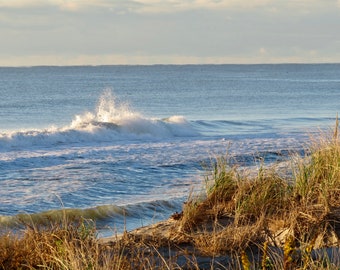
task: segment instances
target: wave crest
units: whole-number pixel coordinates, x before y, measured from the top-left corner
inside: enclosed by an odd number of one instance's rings
[[[164,119],[159,119],[147,118],[139,113],[132,110],[127,103],[118,103],[111,91],[107,90],[101,95],[95,112],[87,112],[81,115],[76,115],[70,125],[61,128],[53,127],[47,129],[9,132],[0,134],[0,144],[3,148],[29,146],[41,146],[53,145],[63,143],[74,143],[109,142],[117,140],[154,139],[174,137],[198,136],[198,132],[194,128],[183,116],[174,116]]]
[[[118,103],[113,95],[111,91],[107,90],[100,96],[98,104],[95,113],[87,112],[82,115],[76,115],[74,120],[72,122],[70,127],[73,129],[88,127],[88,125],[100,126],[102,123],[104,127],[105,126],[110,126],[107,124],[111,124],[117,126],[122,126],[128,121],[141,119],[142,117],[139,113],[132,111],[129,107],[127,103]]]
[[[0,215],[0,227],[12,229],[23,225],[32,223],[36,225],[48,225],[54,222],[59,222],[64,220],[75,221],[81,219],[94,220],[100,228],[102,223],[103,225],[111,222],[115,227],[123,230],[125,226],[126,221],[132,222],[137,222],[143,219],[150,222],[167,218],[175,211],[179,211],[182,206],[182,201],[177,199],[173,199],[171,200],[156,200],[124,205],[102,205],[91,208],[87,208],[83,209],[79,208],[71,208],[57,209],[35,213],[21,213],[11,216],[4,216]],[[137,227],[139,224],[133,224]]]

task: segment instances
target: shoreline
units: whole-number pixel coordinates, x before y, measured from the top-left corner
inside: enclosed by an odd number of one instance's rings
[[[192,196],[184,203],[182,212],[174,214],[167,220],[126,232],[122,235],[101,240],[103,245],[115,245],[120,242],[131,241],[137,245],[141,244],[148,249],[152,247],[156,249],[156,254],[151,255],[169,259],[176,258],[174,263],[187,268],[187,263],[194,262],[199,269],[209,269],[218,265],[227,269],[236,264],[241,269],[250,269],[250,265],[261,265],[263,269],[268,269],[263,266],[269,262],[276,269],[295,269],[302,267],[327,264],[329,269],[334,269],[330,266],[340,266],[340,162],[340,142],[338,138],[338,120],[336,126],[333,134],[312,142],[307,157],[292,156],[290,170],[283,172],[280,166],[267,167],[261,166],[255,175],[237,167],[227,159],[222,157],[216,161],[207,179],[212,183],[205,188],[207,193],[204,198]]]
[[[256,172],[245,170],[227,157],[220,157],[207,169],[205,190],[204,194],[191,194],[183,205],[181,213],[176,212],[166,220],[109,237],[98,239],[95,222],[79,216],[75,221],[65,215],[58,221],[52,221],[45,225],[26,222],[21,236],[15,236],[10,234],[0,235],[0,269],[10,269],[24,266],[33,269],[43,266],[54,269],[96,269],[100,270],[113,269],[235,269],[282,269],[286,270],[301,269],[338,269],[340,262],[340,142],[337,122],[336,127],[333,133],[311,141],[306,156],[292,155],[289,170],[284,172],[278,163],[266,168],[262,163]]]

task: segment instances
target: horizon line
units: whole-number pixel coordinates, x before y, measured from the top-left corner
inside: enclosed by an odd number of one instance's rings
[[[160,63],[148,64],[97,64],[99,65],[93,64],[83,64],[67,65],[69,64],[59,65],[52,64],[50,65],[46,64],[42,65],[15,65],[11,66],[5,65],[4,66],[0,65],[0,68],[24,68],[47,67],[98,67],[121,66],[175,66],[211,66],[236,65],[242,66],[271,65],[333,65],[340,64],[340,62],[280,62],[276,63],[271,63],[201,63],[203,64],[195,63],[187,63],[183,64],[183,63],[179,64],[171,63],[164,64]]]

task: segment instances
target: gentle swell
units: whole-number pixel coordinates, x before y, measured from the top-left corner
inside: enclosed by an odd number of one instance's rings
[[[98,222],[105,221],[106,224],[110,220],[116,221],[115,224],[123,223],[129,219],[140,219],[142,215],[143,218],[148,217],[151,219],[155,219],[155,213],[162,213],[165,215],[169,215],[173,212],[181,210],[181,203],[177,200],[154,200],[156,201],[145,202],[133,204],[129,204],[120,206],[116,205],[103,205],[92,208],[83,209],[75,208],[59,209],[36,213],[22,213],[12,216],[0,216],[0,227],[14,228],[22,226],[24,224],[46,225],[65,220],[72,221],[82,219],[89,219]],[[167,218],[163,216],[162,219]]]

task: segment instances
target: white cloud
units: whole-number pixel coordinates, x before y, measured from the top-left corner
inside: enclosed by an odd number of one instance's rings
[[[18,8],[34,6],[39,5],[46,4],[46,1],[36,0],[0,0],[0,7]]]
[[[172,0],[135,0],[143,6],[137,11],[142,12],[149,12],[153,13],[160,12],[171,12],[188,10],[201,9],[215,9],[238,8],[252,8],[266,5],[267,4],[273,2],[273,0],[254,0],[250,1],[238,0],[184,0],[180,1]]]
[[[115,10],[115,9],[120,10],[123,8],[132,12],[145,13],[172,12],[199,9],[219,9],[228,9],[233,8],[246,9],[262,7],[268,9],[281,9],[282,7],[295,8],[312,8],[312,7],[329,5],[330,3],[336,5],[336,1],[340,7],[340,0],[275,0],[253,0],[249,1],[239,0],[0,0],[0,7],[20,8],[36,6],[55,6],[63,10],[74,11],[89,8],[105,8]]]
[[[267,54],[267,50],[266,49],[262,47],[262,48],[259,49],[259,54],[262,55],[266,55]]]
[[[104,5],[106,6],[111,5],[117,1],[89,0],[0,0],[0,7],[15,8],[22,8],[39,6],[43,7],[44,6],[56,6],[62,9],[69,10],[77,10],[86,7],[94,6],[98,6],[99,7]]]
[[[149,64],[162,63],[166,64],[197,63],[248,63],[328,61],[340,61],[338,38],[335,25],[339,23],[337,11],[334,7],[340,0],[254,0],[250,1],[238,0],[83,0],[7,0],[0,0],[0,35],[2,39],[0,55],[0,65],[17,65],[128,64]],[[301,49],[292,51],[293,46]]]

